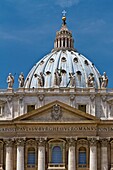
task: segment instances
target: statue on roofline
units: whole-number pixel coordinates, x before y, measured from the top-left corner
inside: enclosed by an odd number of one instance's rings
[[[107,88],[108,84],[108,78],[106,74],[106,72],[104,72],[102,77],[100,78],[101,80],[101,88]]]
[[[10,72],[7,78],[8,88],[8,89],[11,88],[13,88],[14,81],[14,77]]]
[[[94,77],[93,73],[90,73],[87,79],[87,86],[90,87],[95,87]]]
[[[24,74],[22,73],[21,72],[18,78],[19,85],[19,89],[20,88],[24,87]]]

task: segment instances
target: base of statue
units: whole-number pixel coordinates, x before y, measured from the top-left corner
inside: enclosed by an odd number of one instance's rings
[[[20,92],[24,92],[24,88],[22,87],[23,88],[18,88],[19,93]]]
[[[91,87],[93,88],[90,88],[90,92],[95,92],[95,88]]]
[[[12,93],[14,91],[13,88],[8,88],[7,91],[8,92]]]

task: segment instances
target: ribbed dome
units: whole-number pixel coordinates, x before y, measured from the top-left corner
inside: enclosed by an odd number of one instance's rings
[[[61,50],[59,51],[54,51],[47,55],[33,67],[28,75],[25,83],[25,87],[28,88],[36,88],[43,87],[43,85],[41,86],[38,82],[38,78],[40,78],[41,77],[40,73],[43,73],[42,78],[43,76],[44,80],[44,87],[46,88],[53,87],[57,86],[64,87],[70,86],[70,77],[69,73],[72,73],[75,79],[75,87],[88,87],[87,84],[87,79],[90,73],[92,73],[94,77],[95,85],[96,88],[100,87],[100,84],[99,79],[100,75],[98,71],[92,63],[82,55],[74,51],[70,51],[66,50],[66,51]],[[61,73],[61,81],[58,86],[55,80],[55,76],[56,68],[58,71],[60,75]]]
[[[56,36],[54,44],[54,48],[51,53],[47,55],[43,58],[32,68],[27,77],[25,83],[25,88],[38,88],[42,87],[44,88],[65,87],[77,87],[81,88],[91,87],[100,88],[100,75],[98,71],[92,63],[85,57],[81,54],[78,53],[74,48],[74,40],[73,40],[71,31],[69,31],[66,25],[66,18],[65,16],[62,18],[63,22],[61,29],[56,34]],[[88,79],[90,79],[90,84],[88,83]]]

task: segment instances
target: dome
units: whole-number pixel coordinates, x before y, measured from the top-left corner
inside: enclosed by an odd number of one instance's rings
[[[44,88],[65,87],[71,87],[84,88],[91,87],[100,88],[100,74],[99,72],[91,61],[89,61],[86,57],[79,53],[78,53],[76,49],[74,49],[74,42],[71,31],[68,30],[66,23],[66,16],[62,17],[63,23],[61,29],[56,33],[56,37],[54,43],[54,48],[51,53],[45,56],[38,62],[36,64],[31,70],[27,76],[25,83],[25,88],[39,88],[43,87]]]

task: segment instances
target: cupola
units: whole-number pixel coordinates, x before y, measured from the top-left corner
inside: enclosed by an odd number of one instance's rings
[[[58,30],[56,33],[56,37],[54,43],[54,50],[57,50],[58,51],[62,49],[66,50],[70,50],[68,51],[73,50],[75,51],[74,46],[74,40],[72,36],[72,32],[68,30],[66,22],[66,14],[65,16],[66,12],[64,10],[63,13],[62,22],[62,26],[59,32]]]

